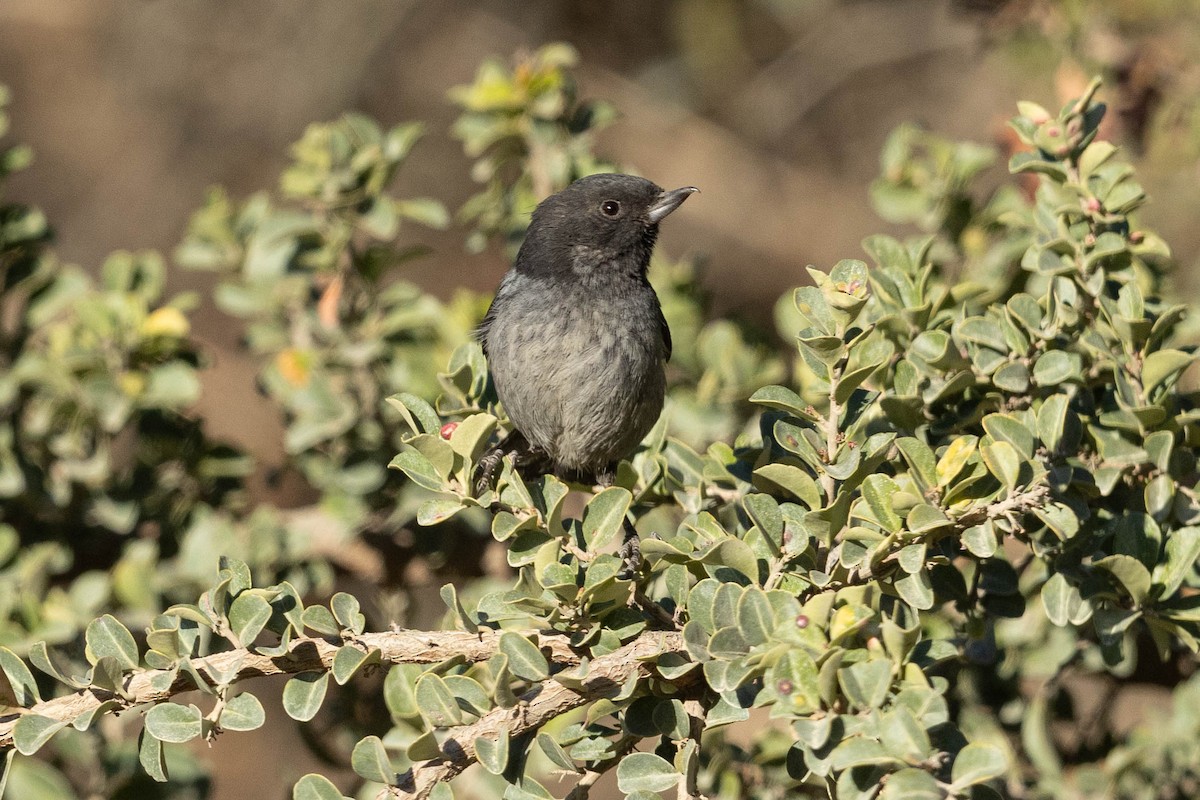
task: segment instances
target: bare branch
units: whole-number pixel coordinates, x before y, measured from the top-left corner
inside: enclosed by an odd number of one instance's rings
[[[565,686],[552,678],[528,691],[514,708],[496,708],[473,724],[452,729],[441,745],[443,759],[423,762],[399,777],[398,785],[381,791],[376,800],[399,798],[410,800],[425,799],[438,783],[451,779],[476,761],[475,742],[480,737],[495,738],[506,730],[513,737],[539,728],[551,719],[594,700],[615,697],[627,681],[637,673],[648,676],[652,668],[647,660],[663,652],[683,652],[682,633],[649,631],[615,652],[591,660],[587,677],[578,690]],[[698,671],[694,671],[675,682],[678,687],[699,679]]]
[[[1049,496],[1049,488],[1043,484],[1036,484],[998,500],[972,509],[953,518],[953,534],[960,535],[970,528],[990,520],[1011,519],[1022,515],[1046,503]],[[865,564],[852,570],[843,585],[860,585],[878,579],[893,570],[898,564],[900,551],[905,543],[899,543],[893,551],[883,558],[873,567],[869,564]]]
[[[499,632],[489,630],[476,633],[453,631],[431,632],[400,630],[387,632],[362,634],[353,641],[365,649],[378,648],[383,663],[433,664],[459,654],[472,663],[487,660],[499,650]],[[294,641],[285,656],[267,656],[245,649],[236,649],[192,660],[197,672],[208,680],[213,674],[224,674],[233,663],[240,663],[235,682],[264,676],[328,670],[343,643],[315,637],[303,637]],[[149,703],[159,702],[197,687],[191,676],[181,670],[166,690],[155,690],[152,684],[167,671],[147,669],[134,672],[124,684],[125,696],[93,687],[39,703],[20,712],[68,722],[108,701],[117,701],[118,711]],[[552,664],[564,667],[577,664],[580,659],[563,636],[538,634],[537,642]],[[12,730],[20,714],[0,716],[0,751],[13,747]]]

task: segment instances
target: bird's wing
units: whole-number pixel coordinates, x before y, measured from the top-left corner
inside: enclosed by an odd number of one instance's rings
[[[657,314],[660,331],[665,349],[666,360],[669,361],[672,354],[673,346],[670,329],[661,309],[661,305],[657,309]]]
[[[479,342],[486,358],[488,354],[487,338],[489,331],[506,299],[511,290],[512,272],[508,272],[503,278],[485,316],[473,333],[475,339]]]
[[[488,354],[488,349],[487,338],[489,329],[495,318],[498,296],[492,300],[492,302],[486,315],[473,332],[473,336],[480,345],[486,358]]]

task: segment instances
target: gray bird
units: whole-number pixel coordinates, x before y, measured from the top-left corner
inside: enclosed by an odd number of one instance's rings
[[[697,189],[690,186],[667,191],[647,180],[629,175],[601,174],[582,178],[538,205],[512,269],[505,275],[477,334],[487,358],[494,388],[516,430],[481,459],[477,482],[479,492],[491,487],[503,456],[512,452],[517,468],[554,472],[564,478],[588,483],[611,483],[618,461],[629,455],[656,422],[662,410],[665,386],[664,366],[671,353],[671,336],[657,297],[646,277],[659,223]]]

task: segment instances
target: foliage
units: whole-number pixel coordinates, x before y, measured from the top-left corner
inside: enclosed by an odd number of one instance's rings
[[[444,224],[437,202],[398,198],[389,187],[418,136],[411,124],[386,131],[360,116],[311,127],[296,146],[277,199],[264,193],[238,203],[216,190],[194,218],[176,260],[220,272],[217,302],[247,323],[247,345],[263,359],[262,389],[285,415],[287,457],[320,496],[317,527],[333,531],[331,548],[285,512],[230,501],[239,472],[186,414],[197,362],[182,299],[159,306],[163,265],[152,255],[113,257],[98,289],[54,264],[37,213],[5,206],[0,259],[17,325],[5,331],[3,402],[12,404],[7,460],[30,486],[3,503],[8,571],[49,594],[8,597],[0,665],[15,714],[0,721],[0,745],[22,753],[6,776],[13,796],[202,796],[204,780],[176,745],[265,724],[253,677],[284,673],[283,709],[302,724],[383,665],[383,722],[337,721],[358,743],[342,755],[361,797],[450,796],[452,786],[494,796],[582,798],[610,770],[626,796],[920,798],[1187,796],[1195,781],[1195,679],[1180,685],[1166,736],[1095,734],[1065,701],[1078,675],[1122,685],[1151,658],[1180,669],[1197,651],[1200,535],[1196,461],[1200,414],[1180,381],[1195,357],[1177,335],[1184,310],[1161,297],[1169,250],[1134,217],[1144,194],[1114,147],[1096,136],[1104,112],[1095,84],[1056,114],[1026,102],[1011,125],[1025,145],[1008,166],[1038,180],[1032,197],[1010,187],[982,196],[974,183],[994,155],[907,127],[890,140],[873,194],[884,217],[916,223],[929,234],[907,240],[875,235],[863,243],[874,265],[847,258],[788,295],[775,312],[788,356],[743,324],[707,318],[693,264],[660,258],[651,269],[677,343],[666,414],[606,490],[503,469],[495,491],[471,494],[477,459],[508,426],[470,332],[485,302],[465,293],[444,304],[394,276],[413,254],[403,222]],[[602,116],[576,102],[563,47],[551,47],[507,67],[491,63],[453,97],[465,109],[456,129],[487,188],[461,211],[479,236],[513,240],[524,208],[596,165],[588,133]],[[508,569],[442,587],[443,631],[374,631],[366,596],[329,591],[350,569],[330,550],[364,546],[381,558],[463,566],[485,537],[502,545]],[[84,533],[106,525],[118,560],[187,580],[144,582],[135,597],[104,581]],[[644,564],[630,579],[615,554],[627,518],[640,531]],[[98,721],[124,708],[142,713],[136,752]],[[80,473],[71,460],[102,454],[121,436],[137,456]],[[162,419],[196,433],[184,456],[154,438]],[[328,777],[304,775],[294,798],[342,798]],[[31,492],[45,493],[31,508],[63,508],[49,528],[30,520]],[[74,425],[30,426],[30,411],[44,406]],[[23,363],[41,363],[61,377],[35,381]],[[1055,737],[1056,721],[1076,722],[1075,739]],[[94,449],[59,446],[66,430]],[[199,704],[172,699],[198,688]]]

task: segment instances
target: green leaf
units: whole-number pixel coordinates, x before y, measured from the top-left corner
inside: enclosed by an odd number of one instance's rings
[[[35,642],[30,648],[29,655],[31,664],[44,673],[62,683],[77,689],[85,687],[87,683],[69,676],[55,664],[44,641]]]
[[[338,592],[331,598],[330,607],[334,617],[340,626],[356,634],[361,634],[365,628],[365,616],[361,613],[359,601],[354,596],[344,592]]]
[[[77,715],[71,722],[72,727],[80,731],[84,731],[90,729],[95,720],[112,712],[116,712],[120,711],[122,707],[121,703],[114,699],[110,699],[102,702]]]
[[[1016,448],[1007,441],[998,441],[991,445],[984,446],[981,451],[982,458],[989,471],[1011,492],[1015,489],[1019,479],[1021,460]]]
[[[927,772],[914,768],[905,768],[888,776],[888,780],[879,796],[880,800],[942,800],[945,796],[938,786],[935,778]]]
[[[583,513],[583,534],[590,552],[597,552],[612,544],[622,531],[626,516],[632,501],[632,494],[625,488],[614,486],[605,489],[595,495],[587,504]]]
[[[410,393],[402,392],[386,399],[388,403],[399,412],[414,434],[431,434],[436,433],[440,430],[441,420],[431,405],[423,399]]]
[[[925,442],[911,437],[900,437],[895,443],[906,460],[923,491],[927,491],[937,485],[936,459],[934,453]]]
[[[746,584],[758,581],[759,573],[758,560],[753,550],[745,541],[732,537],[728,537],[720,542],[718,546],[708,553],[702,560],[711,576],[723,582],[734,582]]]
[[[833,749],[829,757],[832,768],[839,772],[858,766],[879,765],[889,765],[898,763],[898,759],[886,752],[884,748],[878,741],[857,736],[845,739]]]
[[[168,781],[167,766],[162,742],[149,734],[143,729],[139,734],[139,751],[138,756],[139,762],[143,769],[154,781],[161,783]],[[2,788],[0,788],[0,797],[2,797]]]
[[[1073,619],[1083,601],[1077,589],[1071,585],[1062,573],[1055,573],[1044,585],[1041,592],[1041,598],[1048,618],[1054,625],[1065,626]]]
[[[748,586],[742,594],[737,605],[737,614],[738,626],[746,643],[752,646],[764,643],[769,639],[775,628],[775,620],[771,604],[765,592],[756,586]]]
[[[423,716],[436,728],[452,727],[463,724],[462,712],[454,696],[442,678],[434,673],[426,673],[417,682],[415,692],[417,703]]]
[[[903,528],[904,520],[894,509],[892,496],[900,490],[896,482],[886,475],[878,474],[871,474],[863,481],[862,492],[876,519],[886,530],[892,533],[897,533]]]
[[[406,756],[413,762],[424,761],[441,757],[442,755],[437,739],[433,731],[427,731],[410,743],[406,751]]]
[[[821,290],[815,286],[804,286],[794,290],[793,297],[796,308],[800,313],[818,332],[826,337],[832,338],[836,330],[836,326],[833,315]]]
[[[243,692],[228,700],[219,718],[219,724],[223,729],[233,731],[247,731],[254,730],[262,726],[265,721],[265,712],[263,706],[256,696],[247,692]]]
[[[445,482],[428,458],[414,448],[406,448],[392,459],[389,464],[389,468],[400,469],[411,481],[424,488],[433,491],[444,491],[446,487]]]
[[[886,749],[894,755],[900,756],[910,763],[917,763],[925,760],[930,754],[932,746],[928,733],[912,712],[903,705],[893,708],[881,717],[879,727],[881,740]]]
[[[388,785],[394,784],[396,780],[396,775],[381,739],[377,736],[372,735],[361,739],[353,748],[350,765],[353,771],[362,778],[377,783]]]
[[[450,611],[454,613],[457,622],[461,629],[468,632],[473,632],[477,630],[478,624],[465,610],[458,598],[456,587],[452,584],[446,584],[439,590],[439,595]]]
[[[995,553],[998,546],[996,534],[994,526],[988,522],[984,524],[973,526],[964,531],[961,538],[963,544],[970,553],[978,558],[991,558]]]
[[[325,698],[328,686],[329,672],[304,672],[294,676],[285,684],[282,695],[282,703],[285,711],[291,718],[301,722],[307,722],[315,717]]]
[[[1028,391],[1030,378],[1028,367],[1022,363],[1016,362],[1003,365],[992,374],[992,382],[999,389],[1016,394],[1023,394]]]
[[[1069,401],[1066,394],[1055,394],[1045,400],[1038,411],[1037,420],[1038,437],[1048,449],[1052,451],[1056,450],[1063,439],[1066,425]]]
[[[443,229],[449,225],[450,217],[443,204],[431,198],[409,198],[396,201],[397,212],[403,217],[435,229]]]
[[[443,679],[460,707],[466,712],[478,716],[482,716],[493,707],[490,695],[479,682],[467,675],[446,675]]]
[[[925,533],[950,526],[952,523],[942,510],[932,505],[925,503],[919,503],[911,508],[906,518],[905,525],[908,530],[914,533]]]
[[[802,502],[809,510],[815,510],[821,507],[821,496],[816,482],[809,474],[799,467],[780,463],[770,463],[758,468],[753,473],[755,477],[754,485],[761,490],[773,492],[780,488]]]
[[[106,614],[88,624],[86,631],[86,646],[89,663],[96,664],[101,657],[113,657],[124,672],[135,669],[139,666],[139,657],[136,643],[130,631],[111,615]]]
[[[995,441],[1006,441],[1013,445],[1019,454],[1026,459],[1031,458],[1034,451],[1034,437],[1031,431],[1015,417],[1007,414],[995,413],[984,416],[982,423],[985,430]]]
[[[425,527],[439,524],[451,518],[466,507],[458,496],[441,496],[424,502],[418,507],[416,518],[418,525]]]
[[[1068,381],[1079,381],[1082,376],[1081,358],[1078,354],[1057,350],[1050,350],[1039,356],[1033,367],[1033,376],[1036,383],[1040,386],[1052,386]]]
[[[154,737],[167,743],[184,743],[201,736],[203,728],[201,711],[194,705],[182,705],[170,702],[162,702],[147,710],[145,717],[145,729]]]
[[[476,737],[474,744],[478,760],[481,766],[493,775],[501,775],[505,770],[509,761],[510,739],[509,729],[504,725],[499,729],[497,738],[493,739],[487,736]]]
[[[1147,398],[1161,385],[1174,381],[1180,373],[1194,362],[1196,356],[1178,350],[1164,349],[1152,353],[1146,357],[1142,366],[1141,378],[1144,391]]]
[[[66,726],[69,721],[61,720],[56,720],[36,714],[25,714],[18,718],[12,730],[13,740],[16,750],[23,755],[32,755],[55,733]]]
[[[743,500],[743,507],[750,518],[759,528],[769,541],[777,545],[781,544],[784,524],[783,517],[778,504],[774,499],[767,495],[758,493],[750,493]]]
[[[243,592],[233,600],[228,615],[230,627],[242,646],[250,646],[265,626],[272,616],[272,609],[269,603],[259,595],[247,592]]]
[[[1007,353],[1009,348],[1000,325],[995,320],[984,317],[968,317],[957,323],[954,327],[957,336],[969,342],[987,347],[1000,353]]]
[[[338,685],[344,685],[365,665],[380,662],[380,650],[373,647],[365,651],[354,645],[348,644],[339,648],[334,655],[331,671],[333,678]]]
[[[787,651],[779,661],[768,671],[766,687],[775,693],[781,707],[794,715],[810,714],[821,708],[818,669],[812,657],[803,648],[795,648]]]
[[[341,630],[331,611],[323,606],[316,605],[306,607],[303,611],[301,617],[304,627],[322,635],[336,636],[340,634]]]
[[[323,776],[311,773],[302,777],[294,786],[292,794],[292,800],[350,800],[341,794],[333,783]]]
[[[545,657],[537,646],[519,633],[508,631],[501,634],[499,646],[500,651],[508,657],[509,670],[516,676],[529,681],[540,681],[546,679],[549,674],[549,665]]]
[[[1116,554],[1099,559],[1093,563],[1095,567],[1106,571],[1113,575],[1129,594],[1135,603],[1142,604],[1148,597],[1152,582],[1151,575],[1145,566],[1137,559],[1131,556],[1122,554]]]
[[[934,607],[936,598],[928,570],[920,568],[920,570],[896,579],[893,584],[895,590],[905,602],[919,610],[928,610]]]
[[[1007,760],[1003,751],[996,746],[971,742],[959,752],[953,764],[951,773],[952,783],[951,790],[957,792],[972,785],[985,782],[1004,774],[1007,769]]]
[[[811,422],[816,420],[816,416],[808,411],[811,405],[792,390],[776,385],[761,387],[749,398],[750,402],[776,410],[781,411]]]
[[[676,787],[681,777],[675,770],[672,764],[654,753],[634,752],[622,759],[617,767],[617,781],[619,790],[626,793],[642,791],[651,792],[662,792]]]
[[[450,436],[449,443],[452,448],[470,462],[474,463],[482,453],[497,424],[496,416],[486,413],[476,413],[461,421]]]
[[[882,659],[875,659],[853,664],[838,671],[838,680],[844,694],[854,707],[861,710],[880,707],[887,698],[891,686],[892,668],[890,661]]]
[[[571,772],[578,772],[578,768],[572,759],[558,742],[548,734],[540,732],[535,740],[550,761],[558,768]]]
[[[956,437],[947,447],[935,468],[938,486],[945,488],[960,473],[977,449],[978,437],[970,435]]]
[[[1176,593],[1187,577],[1195,571],[1197,562],[1200,558],[1200,527],[1185,527],[1174,531],[1167,540],[1165,552],[1166,558],[1154,571],[1154,582],[1162,587],[1160,597],[1169,598]]]
[[[0,668],[3,672],[11,689],[13,697],[17,705],[26,708],[30,707],[42,700],[35,680],[31,672],[22,660],[8,648],[0,647]]]

